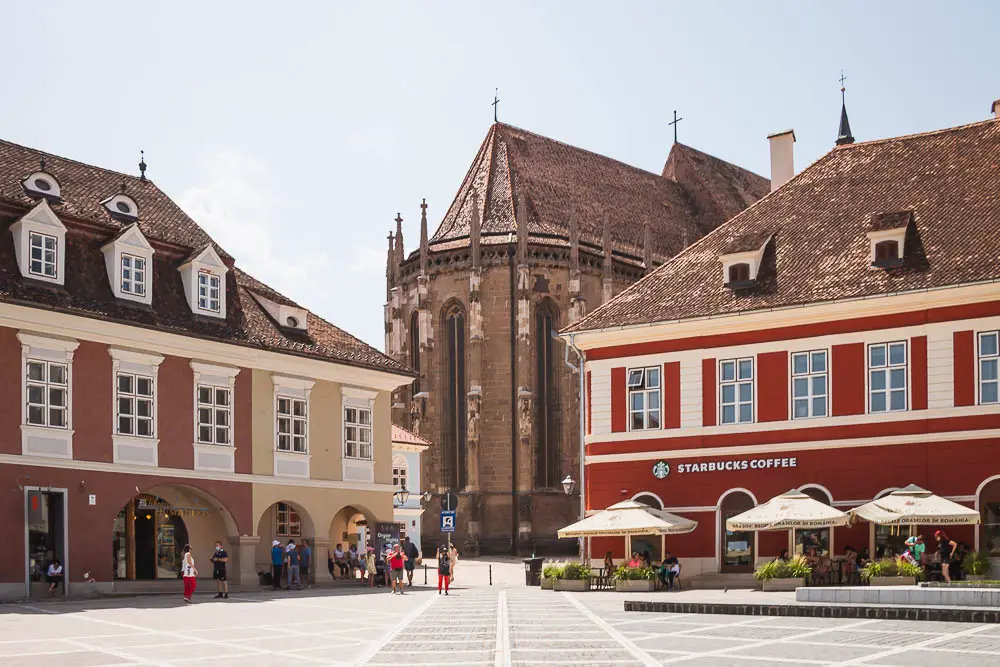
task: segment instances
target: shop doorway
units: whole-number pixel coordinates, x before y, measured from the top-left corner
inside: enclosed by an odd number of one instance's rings
[[[188,528],[182,516],[202,515],[208,517],[209,507],[177,507],[156,495],[140,494],[128,502],[115,519],[113,552],[114,562],[114,578],[120,580],[138,580],[175,579],[180,577],[181,550],[189,541]]]
[[[660,563],[663,558],[663,547],[664,539],[662,535],[638,535],[632,537],[630,543],[630,550],[642,556],[648,556],[651,563]],[[663,510],[663,505],[658,496],[651,493],[641,493],[633,497],[634,501],[648,506],[657,510]],[[632,554],[626,554],[628,558]]]
[[[978,505],[980,509],[982,522],[978,529],[979,533],[978,550],[987,554],[994,559],[1000,559],[1000,476],[986,483],[981,490],[978,497]]]
[[[832,534],[831,527],[819,527],[818,528],[796,529],[792,531],[793,535],[792,554],[801,555],[820,557],[829,557],[833,554]],[[813,486],[799,489],[800,492],[819,502],[828,505],[832,505],[832,497],[823,489]]]
[[[752,572],[755,560],[754,539],[755,535],[753,531],[731,531],[726,528],[726,520],[755,506],[754,499],[747,493],[743,491],[732,491],[722,499],[719,510],[720,526],[720,571],[724,573],[747,573]]]
[[[27,488],[25,492],[26,567],[26,592],[29,597],[37,597],[47,593],[48,586],[47,575],[50,565],[62,566],[63,582],[69,581],[68,566],[66,559],[68,536],[66,518],[67,511],[66,500],[66,491],[61,489],[49,489]],[[64,584],[57,589],[62,595],[67,592]]]

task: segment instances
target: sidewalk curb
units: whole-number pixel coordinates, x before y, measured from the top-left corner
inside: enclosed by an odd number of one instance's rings
[[[664,602],[625,600],[624,611],[635,612],[717,614],[759,616],[785,616],[826,618],[927,621],[945,621],[967,623],[1000,623],[1000,609],[993,610],[978,608],[938,608],[916,607],[827,605],[816,604],[782,605]]]

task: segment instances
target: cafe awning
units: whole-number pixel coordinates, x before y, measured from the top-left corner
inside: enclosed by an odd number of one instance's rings
[[[980,513],[974,509],[959,504],[936,495],[920,487],[911,485],[848,511],[852,520],[858,518],[881,525],[907,525],[918,524],[941,525],[959,525],[976,524],[980,522]]]
[[[630,499],[615,504],[604,510],[587,517],[558,531],[558,537],[565,538],[615,536],[680,534],[692,532],[697,526],[697,522],[662,510],[658,510]]]
[[[793,489],[726,520],[727,530],[751,530],[749,531],[824,527],[845,525],[848,521],[848,515],[801,492]]]

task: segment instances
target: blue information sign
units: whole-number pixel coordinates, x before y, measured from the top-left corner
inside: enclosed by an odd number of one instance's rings
[[[442,511],[440,514],[440,529],[442,533],[453,533],[456,529],[456,511]]]

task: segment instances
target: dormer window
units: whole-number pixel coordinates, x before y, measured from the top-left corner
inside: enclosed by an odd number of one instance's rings
[[[869,230],[867,234],[869,241],[871,267],[876,268],[894,268],[902,265],[907,231],[913,220],[913,212],[909,210],[874,214],[869,218]]]
[[[226,275],[229,270],[211,244],[193,254],[179,267],[186,297],[192,312],[197,315],[222,319],[226,319]]]
[[[53,202],[61,202],[61,190],[59,182],[50,174],[44,171],[36,171],[21,180],[22,187],[28,196],[34,198],[43,198]]]
[[[138,223],[132,223],[101,249],[104,254],[109,283],[116,298],[137,302],[147,305],[152,305],[152,266],[154,250],[140,229]]]
[[[101,202],[112,218],[124,222],[135,222],[138,218],[138,206],[134,199],[122,192],[106,199]]]
[[[63,285],[65,275],[65,237],[66,229],[50,207],[48,199],[43,198],[32,210],[12,224],[10,228],[13,238],[16,258],[23,277]]]
[[[734,290],[747,289],[755,286],[765,250],[772,237],[771,234],[754,233],[736,239],[727,247],[728,252],[719,256],[723,271],[723,282],[726,287]]]
[[[211,272],[202,270],[198,274],[198,305],[199,309],[216,313],[220,312],[220,306],[221,282],[219,276]]]
[[[302,331],[307,331],[307,318],[308,312],[304,309],[291,303],[279,303],[254,291],[250,293],[280,328]]]

